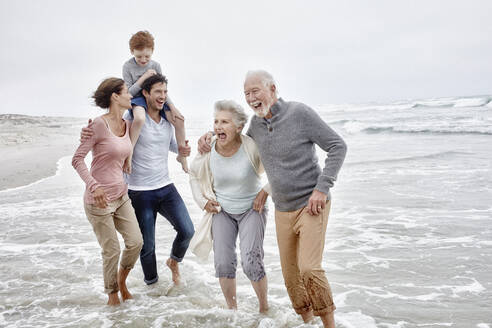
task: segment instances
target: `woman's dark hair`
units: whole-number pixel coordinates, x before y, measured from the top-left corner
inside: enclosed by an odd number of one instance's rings
[[[163,75],[159,74],[155,74],[144,80],[144,81],[141,86],[142,90],[146,90],[149,94],[153,85],[157,83],[165,83],[167,86],[168,81],[166,77]]]
[[[96,105],[101,108],[106,109],[110,107],[111,99],[112,94],[115,93],[120,94],[122,90],[124,85],[124,81],[120,78],[116,78],[112,77],[113,78],[108,78],[102,81],[94,93],[92,97],[94,100]]]

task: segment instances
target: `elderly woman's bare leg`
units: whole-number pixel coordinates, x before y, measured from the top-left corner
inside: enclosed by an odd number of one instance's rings
[[[236,289],[236,279],[226,278],[219,278],[219,282],[227,304],[228,308],[231,309],[237,310]]]
[[[268,304],[267,291],[268,287],[267,278],[265,275],[261,280],[254,282],[256,281],[251,281],[251,283],[254,289],[259,301],[259,313],[263,313],[267,312],[269,308]]]

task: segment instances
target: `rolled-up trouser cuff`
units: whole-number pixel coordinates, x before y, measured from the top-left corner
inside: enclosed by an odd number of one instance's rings
[[[300,308],[294,308],[294,309],[296,313],[301,315],[309,312],[313,310],[312,309],[311,305],[307,305],[309,306],[305,306]]]
[[[331,290],[330,286],[327,280],[323,270],[312,270],[302,275],[303,283],[307,292],[309,296],[310,300],[313,310],[314,315],[320,316],[334,311],[335,307]]]
[[[335,311],[336,307],[334,304],[331,305],[323,309],[319,310],[314,310],[313,313],[316,316],[323,316],[327,314],[331,313]]]
[[[172,259],[176,261],[177,262],[182,262],[183,260],[183,258],[180,258],[175,256],[171,254],[170,257]]]
[[[150,285],[156,283],[158,280],[158,276],[156,276],[156,277],[150,280],[146,280],[144,277],[144,282],[148,285]]]
[[[257,282],[263,279],[266,275],[265,271],[264,273],[263,271],[258,277],[255,277],[255,279],[250,279],[250,281],[255,282]],[[249,277],[248,278],[249,280]]]
[[[106,294],[110,294],[119,292],[119,288],[120,287],[116,286],[112,288],[105,288],[105,292]]]
[[[234,273],[216,273],[216,278],[223,278],[234,279],[236,278],[236,274]]]

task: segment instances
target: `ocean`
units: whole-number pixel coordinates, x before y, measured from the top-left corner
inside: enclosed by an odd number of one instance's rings
[[[352,328],[464,327],[491,328],[492,321],[492,96],[477,96],[402,101],[387,103],[328,105],[315,107],[319,114],[348,143],[348,154],[332,193],[332,207],[327,232],[323,264],[334,293],[337,327]],[[238,312],[227,310],[214,270],[212,255],[205,263],[188,254],[181,266],[184,284],[173,288],[170,272],[165,265],[174,235],[171,225],[161,216],[157,222],[156,243],[160,280],[156,285],[145,286],[139,261],[129,276],[128,285],[135,298],[117,307],[107,307],[102,285],[102,264],[99,246],[83,210],[82,198],[84,185],[70,164],[71,156],[59,159],[56,174],[26,186],[0,191],[0,327],[317,327],[322,323],[304,324],[292,309],[283,282],[276,243],[273,210],[269,214],[264,246],[270,308],[266,315],[258,314],[255,292],[239,266],[237,277]],[[194,203],[186,176],[170,156],[171,176],[185,201],[193,221],[197,224],[203,215]],[[212,116],[209,121],[187,118],[188,133],[195,154],[197,138],[212,126]],[[319,161],[323,164],[325,156],[318,148]]]

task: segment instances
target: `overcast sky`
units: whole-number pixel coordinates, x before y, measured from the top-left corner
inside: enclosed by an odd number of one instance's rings
[[[0,113],[17,113],[37,115],[79,116],[86,117],[95,113],[89,98],[103,77],[120,76],[122,64],[131,57],[127,40],[138,30],[148,30],[154,35],[156,44],[153,59],[159,61],[169,80],[169,92],[178,108],[188,117],[211,112],[213,102],[219,99],[235,99],[245,105],[241,88],[246,70],[261,68],[271,71],[277,81],[281,95],[286,99],[302,101],[314,107],[323,104],[354,103],[419,98],[492,94],[492,1],[421,0],[297,1],[138,1],[0,0],[0,95],[2,99]]]

